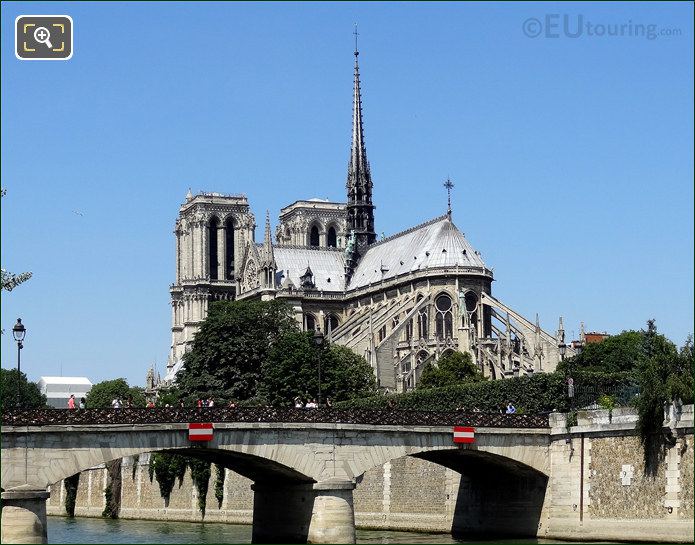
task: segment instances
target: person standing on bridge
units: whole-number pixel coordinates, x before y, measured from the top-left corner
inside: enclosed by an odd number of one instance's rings
[[[81,399],[80,397],[79,408],[80,409],[85,409],[86,407],[86,400],[83,396]]]
[[[74,394],[71,394],[69,399],[67,403],[68,409],[75,409],[75,398]]]

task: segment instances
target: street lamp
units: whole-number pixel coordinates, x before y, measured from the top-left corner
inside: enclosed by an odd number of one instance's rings
[[[570,402],[570,410],[573,411],[574,389],[574,383],[573,379],[571,375],[571,368],[570,370],[571,363],[568,363],[566,368],[567,384],[567,394],[569,398]],[[560,342],[558,346],[561,361],[565,360],[566,351],[567,347],[564,342]]]
[[[320,407],[322,403],[321,376],[321,348],[323,344],[324,340],[324,334],[320,330],[320,328],[317,328],[314,334],[313,338],[318,350],[317,354],[318,362],[318,406]]]
[[[14,339],[17,343],[18,348],[17,357],[17,408],[20,408],[21,386],[20,376],[21,368],[21,350],[23,347],[23,343],[26,333],[26,328],[22,323],[21,318],[18,318],[16,323],[13,328],[13,335]]]

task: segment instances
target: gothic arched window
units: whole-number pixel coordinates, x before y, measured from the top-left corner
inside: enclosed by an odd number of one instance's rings
[[[449,338],[453,336],[452,317],[452,299],[446,294],[441,294],[435,299],[436,315],[436,334],[438,338]]]
[[[311,227],[309,237],[309,245],[312,246],[319,246],[319,231],[318,227],[315,225]]]
[[[339,324],[338,318],[334,314],[330,314],[324,317],[324,331],[326,335],[334,331],[338,328]]]
[[[407,323],[405,327],[405,339],[406,341],[410,341],[412,339],[413,335],[413,321],[411,318]],[[413,309],[407,309],[405,313],[406,315]]]
[[[218,233],[219,221],[217,217],[212,217],[209,222],[208,227],[208,266],[209,278],[212,280],[218,280],[218,254],[217,250],[218,244]]]
[[[427,308],[425,307],[418,312],[417,324],[418,322],[418,337],[421,339],[428,339],[428,315]]]
[[[327,235],[327,246],[332,248],[336,248],[337,246],[337,235],[335,227],[331,226],[328,230]]]
[[[470,290],[466,292],[464,297],[466,310],[469,312],[475,311],[478,303],[478,299],[476,293]]]
[[[225,222],[225,279],[230,280],[234,280],[234,261],[235,257],[234,238],[234,219],[230,216]]]
[[[311,314],[306,313],[305,316],[306,331],[315,331],[316,329],[316,322],[315,317]]]

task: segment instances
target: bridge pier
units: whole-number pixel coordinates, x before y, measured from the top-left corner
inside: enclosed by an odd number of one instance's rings
[[[354,544],[356,540],[355,535],[355,523],[353,497],[353,491],[356,485],[351,481],[330,479],[313,484],[315,496],[307,543],[327,543]]]
[[[38,544],[47,543],[47,533],[46,500],[51,494],[45,490],[18,489],[6,491],[1,494],[2,503],[0,539],[1,543],[26,544]]]
[[[311,483],[303,484],[277,484],[255,483],[251,487],[254,492],[252,531],[252,543],[306,543],[311,519],[314,495]]]
[[[353,498],[352,492],[356,485],[352,481],[330,480],[316,483],[275,485],[260,483],[253,484],[254,496],[252,543],[355,543],[355,528]]]

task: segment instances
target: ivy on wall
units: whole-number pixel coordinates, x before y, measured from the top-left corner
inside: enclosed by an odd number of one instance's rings
[[[225,468],[219,464],[215,464],[216,476],[214,488],[215,497],[218,503],[218,509],[221,509],[224,497]]]
[[[206,461],[170,453],[162,452],[160,453],[152,453],[148,469],[150,481],[156,478],[159,486],[161,496],[164,500],[166,508],[168,507],[172,491],[178,479],[178,487],[182,486],[187,468],[190,469],[192,481],[196,488],[198,495],[198,506],[203,516],[205,515],[205,506],[211,471],[211,463]]]
[[[137,454],[132,457],[132,480],[135,481],[137,470],[139,464],[139,460],[140,456]]]
[[[101,516],[115,519],[119,517],[121,494],[121,479],[122,459],[117,459],[106,463],[107,477],[107,485],[105,489],[105,506]]]
[[[76,498],[80,476],[80,472],[65,479],[64,484],[66,491],[65,507],[66,513],[69,517],[75,517],[75,508]]]
[[[186,470],[187,464],[187,459],[179,455],[162,452],[163,453],[153,453],[150,458],[150,463],[149,470],[150,480],[155,477],[158,483],[161,497],[164,499],[165,507],[169,507],[170,495],[178,478],[179,483],[179,487],[182,485]]]
[[[205,516],[207,492],[209,485],[209,481],[211,474],[211,463],[207,461],[194,458],[186,458],[187,462],[191,472],[191,478],[197,490],[198,500],[198,507],[203,517]]]

